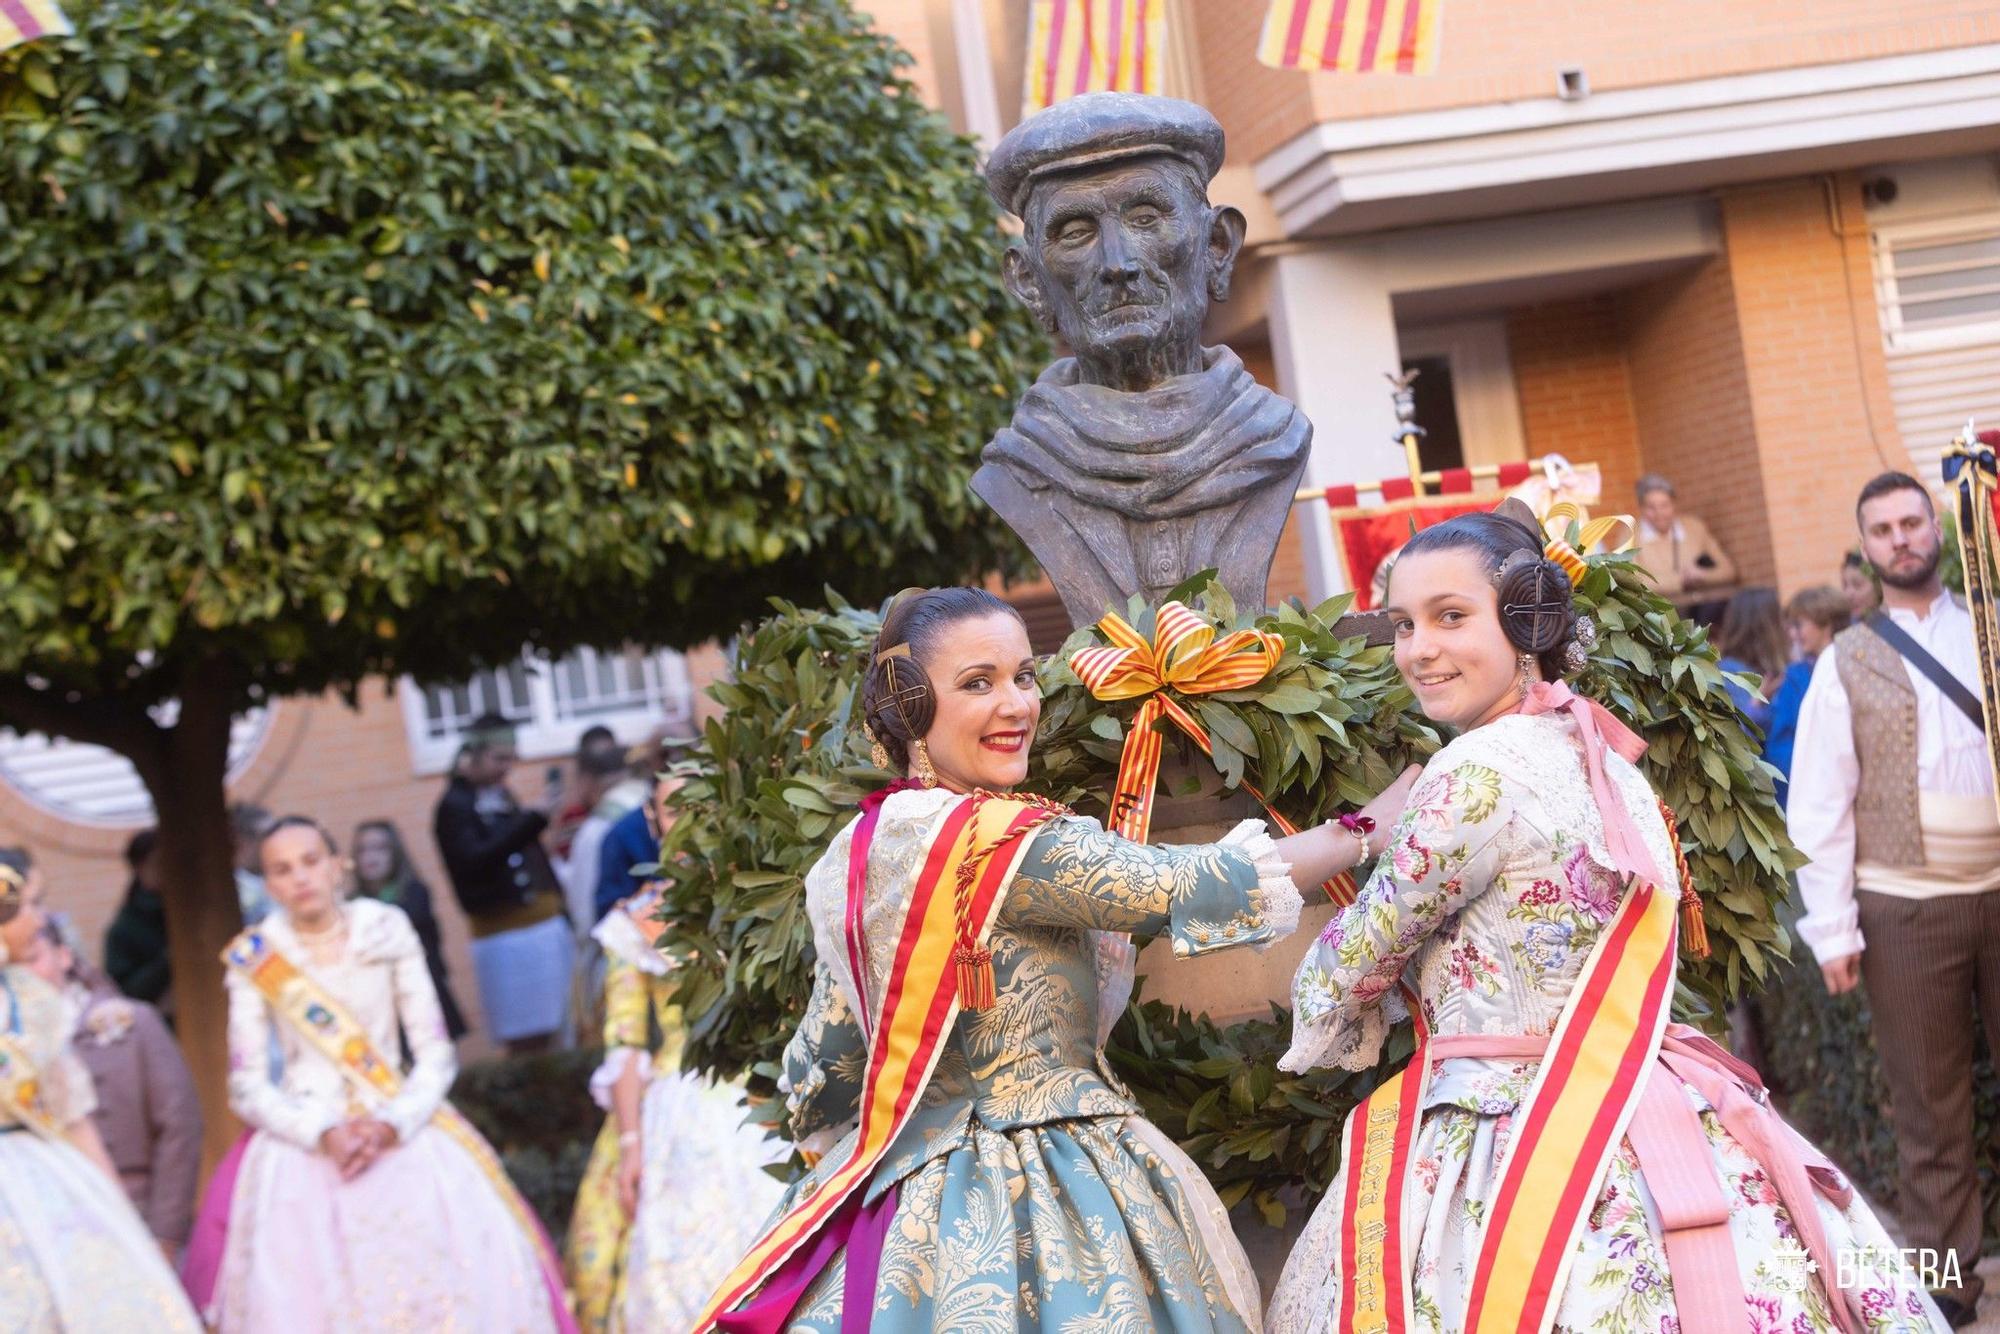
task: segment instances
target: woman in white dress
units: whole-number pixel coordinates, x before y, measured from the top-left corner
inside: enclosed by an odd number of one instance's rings
[[[1841,1175],[1772,1111],[1755,1073],[1692,1029],[1669,1023],[1679,909],[1700,920],[1682,885],[1673,835],[1654,791],[1633,763],[1646,746],[1600,706],[1572,694],[1559,678],[1582,664],[1569,572],[1582,562],[1503,509],[1425,529],[1404,550],[1389,578],[1397,666],[1428,717],[1459,733],[1428,763],[1370,883],[1307,952],[1295,979],[1294,1038],[1282,1068],[1372,1068],[1393,1025],[1414,1021],[1421,1052],[1357,1108],[1343,1134],[1342,1167],[1287,1263],[1266,1326],[1292,1334],[1370,1327],[1412,1330],[1863,1331],[1943,1328],[1882,1228]]]
[[[61,993],[12,960],[41,929],[42,916],[21,902],[21,877],[10,867],[0,866],[0,1328],[15,1334],[122,1334],[135,1330],[195,1334],[201,1326],[166,1258],[125,1194],[90,1118],[96,1100],[88,1074],[69,1046],[76,1013]]]
[[[531,1334],[574,1328],[546,1240],[485,1142],[444,1101],[457,1067],[420,942],[401,910],[369,899],[343,900],[341,864],[328,835],[310,820],[290,816],[273,826],[261,843],[262,867],[276,910],[228,950],[232,1110],[253,1130],[234,1172],[220,1171],[210,1187],[228,1214],[210,1317],[221,1331],[311,1332],[411,1329]],[[282,1047],[284,1076],[273,1083],[267,1051],[274,1024]],[[398,1025],[414,1059],[408,1074],[397,1074]]]

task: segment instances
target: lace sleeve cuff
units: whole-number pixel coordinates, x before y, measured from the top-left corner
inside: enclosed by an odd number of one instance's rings
[[[1169,933],[1176,958],[1244,945],[1266,948],[1296,929],[1301,909],[1300,896],[1261,821],[1244,821],[1217,843],[1190,850],[1198,859],[1199,872],[1191,877],[1182,871],[1171,898]]]
[[[1255,947],[1261,952],[1295,932],[1301,916],[1302,896],[1290,874],[1291,866],[1279,854],[1263,820],[1249,819],[1241,822],[1220,841],[1223,846],[1233,848],[1251,859],[1258,880],[1251,896],[1251,911],[1262,918],[1270,934]]]
[[[651,1064],[649,1054],[639,1047],[615,1046],[607,1049],[603,1062],[590,1076],[589,1091],[595,1104],[606,1111],[612,1110],[611,1090],[627,1069],[636,1063],[642,1086],[651,1076]]]

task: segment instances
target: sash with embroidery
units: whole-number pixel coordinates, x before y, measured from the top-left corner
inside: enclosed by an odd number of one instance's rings
[[[1468,1334],[1548,1330],[1554,1319],[1575,1240],[1638,1101],[1666,1028],[1674,976],[1678,896],[1636,881],[1596,944],[1558,1023],[1536,1077],[1514,1115],[1512,1137],[1482,1229],[1464,1327]],[[1343,1132],[1343,1163],[1348,1166],[1341,1263],[1343,1334],[1415,1330],[1410,1257],[1403,1252],[1406,1174],[1433,1067],[1420,1003],[1406,994],[1417,1029],[1417,1048],[1408,1065],[1356,1105]]]
[[[224,963],[252,983],[274,1014],[338,1069],[354,1090],[356,1104],[365,1107],[394,1098],[401,1092],[401,1077],[376,1049],[361,1025],[330,992],[273,946],[265,934],[252,928],[239,934],[223,952]],[[429,1123],[456,1142],[465,1151],[500,1196],[527,1237],[552,1295],[564,1292],[561,1274],[542,1230],[529,1205],[514,1186],[491,1147],[465,1118],[446,1102],[434,1112]]]
[[[861,1191],[916,1108],[942,1054],[945,1039],[961,1006],[962,987],[977,1004],[971,957],[981,953],[1012,878],[1031,840],[1025,834],[1061,811],[1043,802],[977,793],[952,805],[935,831],[927,858],[892,933],[897,944],[879,1003],[868,1008],[869,1062],[860,1103],[859,1126],[851,1153],[810,1195],[800,1199],[771,1227],[712,1296],[694,1328],[700,1334],[749,1297],[795,1253],[812,1242],[844,1203]],[[849,897],[865,892],[865,877],[850,878]]]
[[[1553,1324],[1577,1238],[1614,1154],[1636,1112],[1667,1027],[1675,970],[1679,908],[1689,899],[1690,942],[1703,938],[1698,900],[1665,807],[1661,807],[1682,893],[1671,892],[1606,774],[1608,750],[1635,762],[1645,743],[1607,711],[1559,683],[1539,682],[1525,696],[1520,711],[1531,716],[1560,710],[1573,718],[1612,861],[1627,877],[1628,890],[1594,946],[1541,1056],[1537,1074],[1514,1114],[1510,1144],[1482,1221],[1463,1330],[1468,1334],[1545,1333]],[[1435,1062],[1420,1002],[1406,979],[1403,988],[1418,1033],[1411,1063],[1357,1105],[1342,1132],[1347,1178],[1341,1264],[1343,1334],[1415,1329],[1411,1260],[1404,1252],[1404,1208],[1411,1153]]]

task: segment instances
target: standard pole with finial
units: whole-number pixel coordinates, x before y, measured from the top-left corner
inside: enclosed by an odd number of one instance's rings
[[[1423,427],[1417,424],[1413,385],[1421,371],[1413,366],[1399,375],[1384,373],[1392,386],[1392,397],[1399,425],[1398,438],[1405,452],[1407,470],[1416,496],[1425,496],[1420,445],[1426,433]]]

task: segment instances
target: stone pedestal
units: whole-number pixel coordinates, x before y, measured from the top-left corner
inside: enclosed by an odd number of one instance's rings
[[[1143,949],[1136,967],[1141,980],[1137,995],[1206,1016],[1221,1025],[1253,1018],[1268,1018],[1273,1001],[1289,1009],[1292,976],[1305,948],[1334,912],[1316,886],[1300,886],[1306,902],[1298,933],[1261,954],[1250,949],[1226,950],[1190,959],[1176,959],[1167,940],[1154,941]],[[1157,843],[1194,843],[1218,841],[1243,818],[1265,818],[1261,806],[1246,793],[1223,795],[1221,780],[1205,757],[1197,756],[1192,761],[1163,763],[1160,789],[1170,792],[1193,774],[1203,782],[1198,795],[1156,801],[1151,837]],[[1231,1222],[1246,1251],[1267,1300],[1309,1214],[1294,1206],[1284,1228],[1271,1228],[1248,1200],[1231,1211]]]

